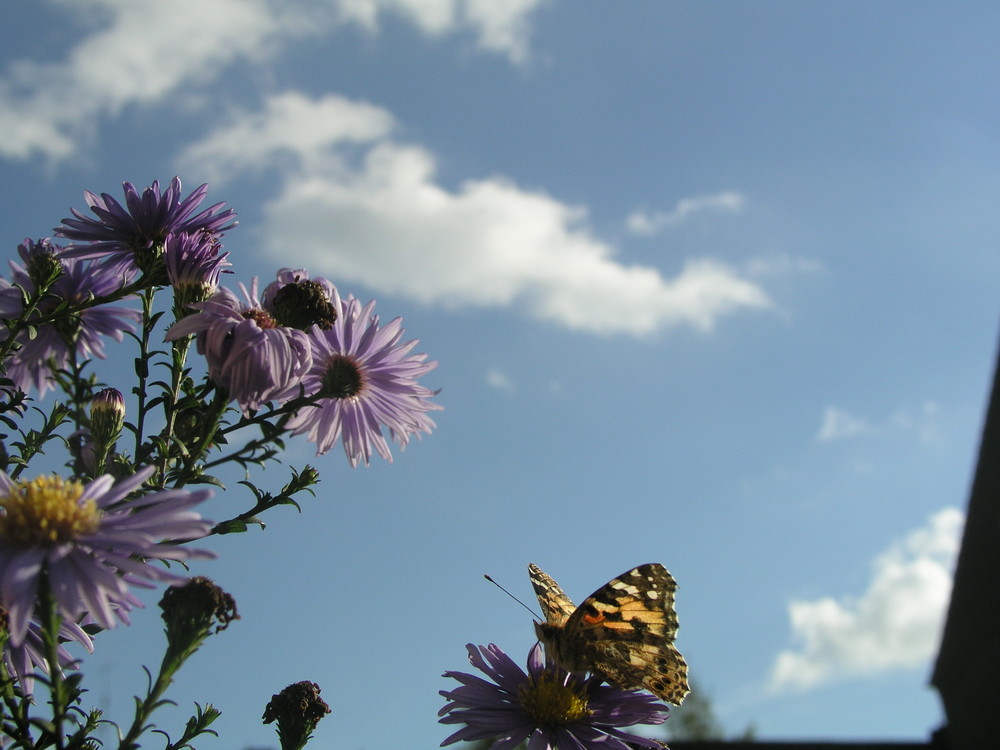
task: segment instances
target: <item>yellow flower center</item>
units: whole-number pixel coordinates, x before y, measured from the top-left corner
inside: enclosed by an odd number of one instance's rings
[[[565,685],[562,678],[557,678],[552,672],[543,672],[540,676],[521,685],[519,689],[519,700],[524,709],[538,726],[554,727],[572,723],[589,715],[586,696],[581,693],[572,681]]]
[[[58,476],[52,475],[37,478],[29,482],[16,482],[14,491],[4,496],[0,495],[0,506],[4,511],[0,516],[0,539],[13,546],[26,547],[54,546],[71,541],[80,536],[92,533],[99,527],[101,513],[93,499],[80,504],[79,499],[85,487],[79,481],[66,481]]]

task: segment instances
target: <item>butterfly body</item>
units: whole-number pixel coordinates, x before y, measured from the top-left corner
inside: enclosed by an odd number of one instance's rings
[[[535,625],[537,634],[550,658],[568,671],[591,671],[622,689],[646,689],[667,702],[679,705],[688,693],[687,664],[674,645],[678,624],[674,606],[675,580],[661,564],[655,563],[638,566],[613,579],[586,598],[577,608],[554,580],[535,565],[529,565],[529,575],[546,621]]]

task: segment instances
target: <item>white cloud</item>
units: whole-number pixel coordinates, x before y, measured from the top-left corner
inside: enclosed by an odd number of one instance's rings
[[[393,12],[407,18],[430,37],[467,31],[476,35],[478,44],[483,50],[506,55],[512,62],[523,63],[529,58],[528,41],[530,34],[529,17],[547,0],[340,0],[336,4],[339,18],[357,23],[372,32],[377,31],[380,12]]]
[[[294,12],[275,15],[264,0],[215,0],[209,4],[198,0],[173,0],[169,3],[137,3],[129,0],[80,3],[78,10],[109,19],[103,27],[85,36],[59,60],[46,55],[44,62],[20,61],[11,65],[0,80],[0,130],[6,134],[0,145],[0,154],[15,158],[27,158],[37,152],[54,159],[73,155],[101,117],[117,114],[127,105],[158,103],[184,83],[204,83],[213,80],[223,66],[241,58],[259,60],[271,52],[278,36],[303,30],[302,18]]]
[[[635,211],[627,218],[626,225],[630,232],[642,235],[652,235],[666,228],[677,226],[693,214],[705,212],[722,212],[739,214],[745,205],[745,197],[738,192],[727,191],[721,193],[680,199],[672,211],[667,212],[657,211],[652,213],[642,210]]]
[[[530,34],[529,16],[548,0],[466,0],[463,6],[463,16],[465,24],[477,31],[479,43],[484,49],[507,55],[515,63],[523,63],[528,59],[529,53],[528,41]]]
[[[178,159],[179,167],[184,172],[198,172],[200,180],[223,184],[230,175],[248,169],[263,170],[282,165],[282,160],[290,159],[297,164],[321,158],[328,159],[322,168],[332,171],[343,169],[334,146],[347,143],[369,143],[387,136],[395,126],[392,116],[380,107],[330,94],[313,100],[298,92],[289,92],[273,96],[267,100],[262,111],[254,113],[235,112],[230,115],[230,124],[223,130],[215,131],[185,150]]]
[[[665,278],[656,268],[620,263],[612,246],[593,236],[586,226],[586,208],[567,205],[540,191],[525,190],[501,176],[467,181],[453,192],[435,182],[436,160],[426,149],[389,140],[393,117],[379,108],[329,96],[312,102],[297,94],[284,94],[268,103],[259,116],[239,115],[187,151],[182,160],[218,178],[279,161],[286,170],[279,195],[264,208],[263,248],[284,265],[300,265],[343,282],[361,283],[371,288],[445,306],[520,307],[527,315],[575,329],[598,333],[645,335],[669,326],[686,325],[709,331],[720,316],[742,309],[767,308],[772,303],[760,287],[720,261],[705,258],[688,261],[674,278]],[[298,132],[292,146],[282,124],[293,120]],[[340,158],[340,146],[351,140],[353,160]],[[358,142],[368,143],[358,159]]]
[[[515,384],[509,375],[495,367],[488,370],[486,376],[486,381],[489,386],[504,393],[509,394],[515,393],[517,389]]]
[[[771,675],[771,687],[776,690],[791,688],[807,689],[833,680],[867,675],[925,664],[937,647],[951,589],[952,571],[959,546],[964,517],[957,508],[945,508],[930,517],[926,525],[911,532],[874,560],[869,588],[859,599],[825,597],[811,601],[792,601],[788,607],[796,646],[778,654]]]
[[[836,407],[827,407],[824,411],[821,426],[816,436],[817,441],[826,442],[843,439],[866,433],[870,429],[863,419],[856,417],[844,410]]]
[[[115,116],[130,105],[175,104],[178,90],[190,92],[219,78],[231,64],[243,60],[259,63],[280,53],[284,47],[310,35],[332,34],[345,23],[356,23],[375,33],[380,14],[402,15],[429,36],[473,33],[478,48],[521,62],[527,59],[531,15],[545,0],[328,0],[327,5],[306,0],[172,0],[168,2],[136,2],[132,0],[82,0],[74,4],[64,4],[67,13],[76,12],[93,24],[93,30],[64,51],[45,55],[41,62],[23,59],[10,64],[0,75],[0,155],[23,160],[39,154],[53,160],[71,157],[91,138],[102,119]]]
[[[742,307],[766,307],[770,303],[761,289],[718,261],[689,261],[677,277],[666,280],[656,269],[616,262],[613,248],[591,235],[584,224],[585,209],[562,203],[543,193],[524,190],[504,178],[467,181],[454,193],[434,182],[435,158],[423,149],[383,142],[370,149],[362,169],[352,174],[317,174],[286,184],[284,193],[266,208],[265,244],[276,258],[286,258],[291,246],[304,265],[376,289],[443,305],[502,306],[521,305],[531,316],[591,332],[647,334],[667,325],[687,324],[709,330],[719,316]]]

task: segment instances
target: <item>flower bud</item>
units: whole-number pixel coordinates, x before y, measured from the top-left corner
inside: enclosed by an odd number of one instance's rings
[[[120,434],[124,424],[125,412],[125,403],[123,395],[117,388],[107,388],[98,392],[91,403],[91,417],[92,437],[96,441],[110,446],[116,441]]]
[[[36,289],[48,289],[64,272],[63,265],[57,256],[58,248],[48,238],[35,242],[27,239],[18,249],[24,262],[29,279],[35,284]]]

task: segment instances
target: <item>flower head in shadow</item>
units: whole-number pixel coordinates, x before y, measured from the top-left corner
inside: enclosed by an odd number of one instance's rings
[[[0,282],[0,317],[12,320],[24,314],[22,290],[30,295],[36,291],[37,268],[43,263],[53,264],[55,279],[48,288],[48,292],[28,318],[28,323],[37,319],[49,321],[37,324],[32,332],[24,331],[17,338],[18,348],[5,362],[8,375],[23,392],[35,387],[40,396],[55,385],[54,371],[65,367],[72,357],[80,361],[95,357],[104,358],[104,336],[119,342],[141,317],[139,311],[108,304],[87,306],[94,297],[112,295],[124,286],[124,277],[109,268],[67,257],[64,250],[47,239],[36,241],[27,239],[17,248],[24,265],[11,262],[13,284]],[[57,311],[66,305],[79,310],[56,315]]]

